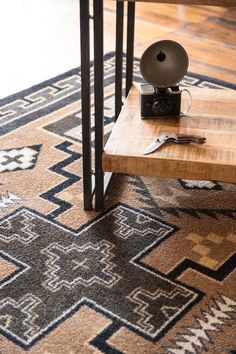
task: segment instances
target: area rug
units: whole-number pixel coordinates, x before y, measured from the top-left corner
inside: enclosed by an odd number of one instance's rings
[[[236,185],[210,181],[197,181],[131,176],[117,174],[113,176],[106,199],[106,212],[100,213],[83,211],[80,91],[80,69],[75,69],[0,101],[0,336],[0,354],[42,354],[113,353],[144,354],[235,353],[236,347]],[[105,135],[108,136],[113,124],[114,108],[114,55],[107,55],[104,60],[105,66]],[[215,87],[221,89],[236,88],[229,84],[194,74],[188,73],[182,82],[184,86]],[[139,62],[136,58],[134,78],[140,82]]]

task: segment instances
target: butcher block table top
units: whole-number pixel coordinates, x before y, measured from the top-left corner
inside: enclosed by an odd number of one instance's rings
[[[123,107],[122,111],[115,125],[104,149],[103,158],[103,171],[145,176],[155,176],[201,180],[215,180],[232,183],[236,183],[236,91],[227,89],[190,88],[192,99],[192,106],[188,115],[180,118],[167,118],[141,119],[140,114],[139,91],[138,87],[133,85]],[[163,133],[170,133],[193,134],[204,136],[207,140],[204,145],[167,143],[154,152],[148,155],[143,155],[145,148],[154,140]],[[182,94],[183,106],[187,106],[187,95]]]

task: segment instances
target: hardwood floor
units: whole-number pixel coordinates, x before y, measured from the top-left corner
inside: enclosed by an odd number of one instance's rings
[[[236,83],[236,8],[226,8],[220,7],[172,5],[149,3],[136,3],[135,55],[140,56],[146,47],[152,43],[161,39],[172,39],[177,41],[183,45],[189,56],[190,62],[189,71],[210,76],[230,82]],[[105,6],[106,44],[105,46],[106,50],[110,47],[114,34],[115,8],[115,4],[109,0],[105,0]]]
[[[79,0],[42,0],[38,3],[31,0],[12,0],[0,4],[1,57],[0,76],[1,80],[0,91],[0,99],[48,79],[80,65],[79,36]],[[151,43],[161,39],[168,38],[179,41],[186,49],[190,58],[190,65],[189,70],[217,78],[236,83],[236,8],[231,8],[192,6],[137,3],[136,8],[135,54],[140,56],[146,47]],[[105,12],[104,16],[105,24],[105,53],[114,49],[115,1],[104,0]]]

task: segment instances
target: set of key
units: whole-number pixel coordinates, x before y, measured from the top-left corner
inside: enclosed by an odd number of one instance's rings
[[[173,142],[178,144],[193,143],[199,144],[203,144],[206,142],[206,138],[202,136],[185,134],[162,134],[161,136],[154,141],[145,149],[144,154],[144,155],[149,154],[153,152],[157,149],[164,144],[168,142]]]

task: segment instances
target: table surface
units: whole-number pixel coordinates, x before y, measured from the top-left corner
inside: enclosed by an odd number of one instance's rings
[[[236,182],[236,91],[230,90],[195,88],[190,88],[193,102],[189,115],[179,118],[171,118],[141,119],[140,114],[139,91],[137,86],[133,86],[104,149],[103,158],[103,170],[144,176],[157,176],[203,180],[217,180],[225,182]],[[204,145],[190,144],[181,145],[168,143],[149,155],[143,155],[145,148],[162,133],[168,133],[193,134],[205,136],[207,141]],[[182,93],[183,106],[187,104],[187,97]]]
[[[133,2],[147,2],[152,3],[150,2],[157,3],[181,4],[192,5],[201,5],[220,6],[235,6],[236,4],[236,0],[116,0],[114,1]]]

